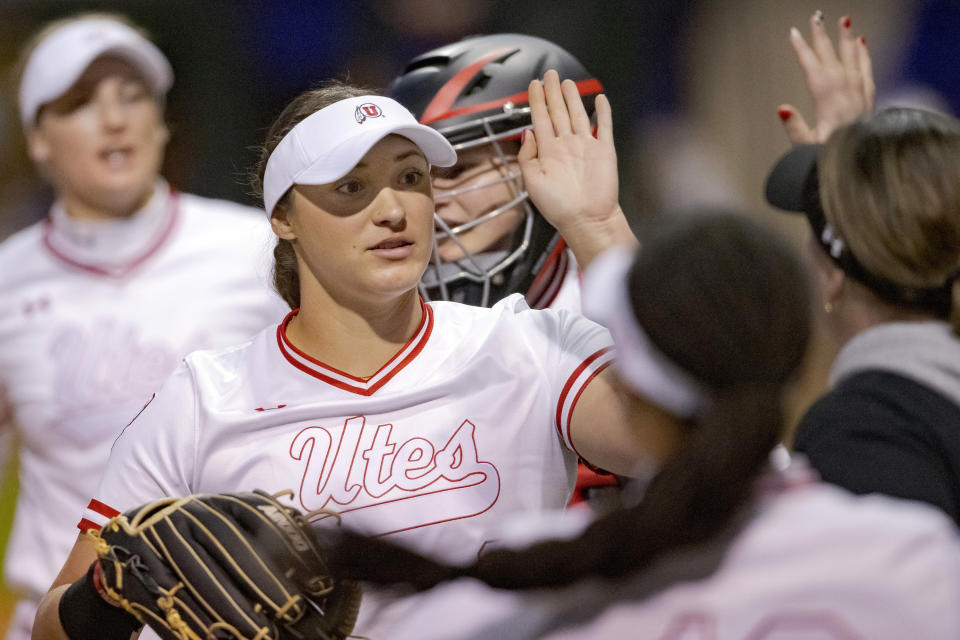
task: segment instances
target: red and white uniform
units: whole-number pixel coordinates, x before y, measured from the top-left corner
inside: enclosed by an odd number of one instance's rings
[[[670,555],[635,577],[612,583],[590,580],[562,589],[522,593],[491,589],[474,580],[459,580],[411,599],[404,618],[390,631],[390,640],[478,640],[492,638],[571,640],[575,638],[641,638],[655,640],[943,640],[960,636],[960,539],[951,521],[929,506],[877,496],[855,496],[838,488],[817,482],[804,466],[798,465],[767,478],[766,494],[756,502],[752,517],[730,545]],[[549,525],[557,535],[570,536],[584,526],[582,513],[566,511]],[[530,526],[513,524],[519,546],[531,543]]]
[[[574,313],[582,314],[581,287],[581,277],[578,265],[571,251],[565,247],[551,254],[541,280],[535,281],[525,298],[532,308],[547,308],[557,310],[567,310]],[[582,463],[578,465],[574,493],[568,506],[587,503],[599,513],[605,511],[609,502],[617,500],[616,496],[619,492],[619,481],[615,475],[594,469]]]
[[[19,492],[14,524],[6,554],[5,580],[26,598],[23,611],[46,592],[76,541],[76,517],[95,489],[115,438],[186,354],[198,348],[224,346],[248,339],[289,310],[268,286],[272,234],[261,212],[231,203],[176,193],[161,181],[147,205],[127,220],[78,223],[55,204],[48,218],[11,236],[0,247],[0,394],[0,407],[9,404],[20,429]]]
[[[470,562],[488,544],[497,543],[492,533],[498,523],[517,513],[562,508],[569,497],[577,459],[568,438],[568,420],[583,389],[612,359],[608,331],[575,313],[530,310],[518,293],[487,309],[440,301],[423,305],[423,320],[413,339],[367,381],[344,374],[301,353],[285,339],[284,325],[263,332],[250,342],[231,349],[191,353],[116,442],[100,485],[79,526],[83,528],[101,526],[110,516],[162,496],[261,489],[271,492],[292,490],[291,504],[303,511],[325,508],[340,512],[344,525],[374,535],[390,535],[390,539],[449,562]]]

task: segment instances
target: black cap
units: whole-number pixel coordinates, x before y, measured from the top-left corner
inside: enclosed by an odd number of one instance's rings
[[[767,177],[765,188],[766,200],[773,206],[789,212],[804,213],[812,207],[820,210],[816,169],[818,156],[821,146],[817,144],[805,144],[793,148],[779,159]]]

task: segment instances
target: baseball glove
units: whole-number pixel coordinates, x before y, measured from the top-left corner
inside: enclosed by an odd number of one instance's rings
[[[101,590],[136,618],[154,629],[164,640],[205,640],[217,638],[261,640],[314,639],[343,640],[352,630],[359,607],[360,591],[356,583],[336,582],[329,576],[326,558],[308,522],[296,510],[283,505],[268,494],[258,493],[202,494],[150,503],[112,518],[99,533],[93,533],[99,555]]]

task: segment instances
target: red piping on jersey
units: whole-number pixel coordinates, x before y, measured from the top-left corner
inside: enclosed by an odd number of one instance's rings
[[[529,104],[529,97],[528,92],[522,92],[508,97],[474,105],[464,107],[443,113],[434,114],[425,112],[420,122],[425,124],[462,115],[479,112],[502,106],[508,102],[516,104]],[[581,96],[601,93],[604,89],[596,78],[575,82]]]
[[[563,256],[559,262],[557,270],[543,301],[538,304],[542,305],[538,308],[548,308],[552,305],[559,293],[562,287],[567,275],[569,259],[565,252]]]
[[[534,309],[546,309],[553,303],[566,277],[569,264],[569,257],[566,251],[566,242],[561,238],[548,257],[544,265],[529,288],[527,295],[527,304]],[[532,299],[528,296],[532,294],[536,296]]]
[[[612,350],[612,347],[605,347],[592,354],[580,364],[568,378],[560,394],[557,405],[556,416],[556,427],[559,435],[563,438],[564,432],[562,421],[562,411],[566,398],[574,384],[584,370],[600,357]],[[607,366],[603,365],[598,371],[593,373],[587,381],[582,385],[574,399],[574,406],[580,395],[589,382],[601,370]],[[567,418],[572,414],[573,407],[572,406]],[[571,447],[573,447],[572,439],[570,441]],[[576,448],[572,449],[576,452]]]
[[[277,340],[280,351],[290,364],[310,375],[340,389],[365,396],[371,396],[408,364],[416,358],[426,345],[432,332],[433,322],[433,312],[431,307],[427,305],[420,299],[422,318],[412,338],[385,364],[366,380],[341,371],[313,358],[293,345],[286,337],[286,327],[300,309],[292,310],[277,328]],[[323,369],[340,376],[357,382],[355,386],[329,376],[317,369]],[[290,350],[317,368],[313,368],[291,357]],[[376,377],[383,371],[388,372],[374,384],[369,386],[368,380]],[[416,346],[401,360],[396,362],[397,358],[415,342]]]
[[[84,263],[69,257],[60,252],[54,247],[49,238],[53,223],[49,217],[44,220],[42,240],[44,245],[50,253],[63,262],[72,266],[101,276],[123,278],[155,254],[166,241],[173,230],[179,217],[179,193],[171,187],[168,202],[168,220],[167,224],[158,236],[156,242],[142,254],[131,261],[115,269],[106,269],[95,265]]]
[[[594,466],[577,450],[572,440],[571,425],[572,415],[578,401],[583,392],[589,385],[594,378],[610,365],[612,361],[609,361],[599,366],[584,382],[575,395],[568,412],[566,425],[567,439],[570,443],[571,447],[578,457],[588,465]]]
[[[517,50],[518,46],[508,46],[494,50],[460,71],[444,84],[427,106],[421,118],[421,124],[444,118],[443,114],[452,106],[464,88],[486,64],[506,54]]]

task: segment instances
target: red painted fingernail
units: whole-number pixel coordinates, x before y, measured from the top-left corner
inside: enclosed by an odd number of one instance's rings
[[[861,44],[866,45],[866,40],[865,36],[861,36],[860,39]]]
[[[782,108],[778,110],[778,114],[781,120],[785,122],[791,118],[792,112],[788,109]]]
[[[846,29],[851,27],[851,18],[846,16],[843,20],[843,25]]]

